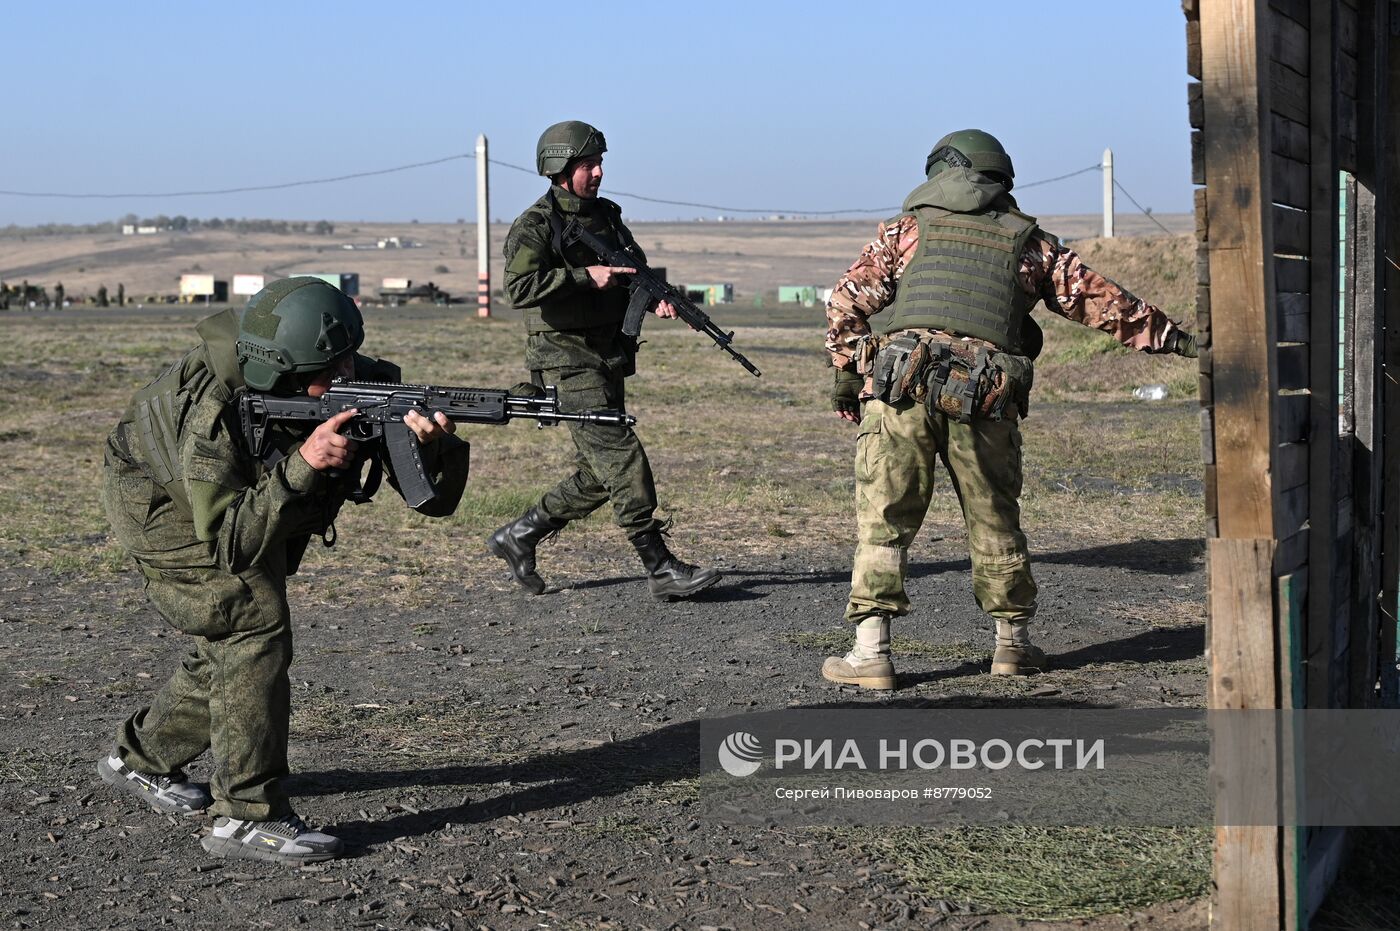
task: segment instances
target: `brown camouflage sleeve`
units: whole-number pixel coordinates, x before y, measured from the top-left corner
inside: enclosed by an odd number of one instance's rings
[[[851,367],[855,340],[870,332],[868,318],[881,311],[893,301],[896,284],[913,254],[918,241],[917,219],[907,214],[892,223],[881,223],[874,240],[865,246],[860,256],[837,282],[826,308],[827,327],[825,345],[835,368]]]
[[[1170,335],[1181,328],[1158,308],[1138,298],[1115,282],[1089,268],[1077,253],[1048,237],[1037,234],[1032,237],[1022,253],[1020,271],[1022,287],[1029,293],[1039,295],[1051,309],[1072,321],[1104,331],[1129,348],[1151,352],[1163,352]]]

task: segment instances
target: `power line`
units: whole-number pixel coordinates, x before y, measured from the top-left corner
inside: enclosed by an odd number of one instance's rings
[[[1170,235],[1171,231],[1152,215],[1151,211],[1143,207],[1127,190],[1115,177],[1114,180],[1114,186],[1124,194],[1135,206],[1164,232]]]
[[[475,153],[459,153],[432,160],[330,177],[216,189],[161,192],[134,192],[118,193],[96,192],[44,192],[0,190],[0,195],[33,198],[90,199],[150,199],[220,195],[266,191],[333,183],[400,172],[433,166],[457,160],[475,160]],[[723,213],[747,214],[827,216],[858,214],[884,214],[899,210],[898,206],[820,210],[798,210],[779,208],[748,208],[659,198],[625,191],[609,189],[609,196],[624,197],[651,203],[717,211]],[[1066,174],[1016,185],[1018,191],[1067,179],[1102,168],[1099,163]],[[538,172],[525,166],[492,158],[489,163],[534,176]]]
[[[460,159],[475,159],[475,154],[467,153],[448,156],[434,160],[325,178],[294,181],[281,183],[208,190],[185,191],[150,193],[88,193],[32,192],[0,190],[0,195],[39,198],[92,199],[158,198],[218,195],[273,190],[331,183],[410,170],[439,164]]]

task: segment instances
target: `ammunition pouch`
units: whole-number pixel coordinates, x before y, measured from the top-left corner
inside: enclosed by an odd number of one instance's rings
[[[871,376],[873,396],[893,405],[907,398],[925,404],[930,414],[941,413],[964,425],[974,419],[1001,420],[1008,416],[1027,416],[1029,392],[1033,382],[1033,362],[1029,357],[1002,352],[985,344],[978,345],[945,336],[906,332],[897,336],[872,339],[869,344],[858,347],[858,364]]]

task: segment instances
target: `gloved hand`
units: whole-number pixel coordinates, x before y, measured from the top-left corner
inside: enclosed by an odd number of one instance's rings
[[[512,396],[538,399],[546,397],[546,392],[541,388],[529,382],[522,382],[514,385],[509,389],[509,394]]]
[[[1198,346],[1196,336],[1184,331],[1177,331],[1170,351],[1185,358],[1198,358]]]
[[[850,420],[858,421],[860,417],[860,396],[864,383],[864,377],[852,370],[837,368],[834,372],[834,380],[832,394],[832,410]]]

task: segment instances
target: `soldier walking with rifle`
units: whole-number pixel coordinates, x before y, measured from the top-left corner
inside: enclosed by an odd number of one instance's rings
[[[513,305],[522,309],[527,332],[526,363],[535,386],[556,385],[563,411],[603,408],[625,409],[625,378],[635,372],[637,314],[629,336],[623,332],[629,306],[628,277],[645,270],[645,256],[622,221],[619,205],[598,195],[606,146],[603,133],[585,122],[569,121],[550,126],[540,137],[536,152],[537,172],[551,181],[549,189],[513,223],[505,244],[505,289]],[[666,526],[654,516],[658,501],[652,471],[640,440],[629,426],[569,423],[577,453],[575,471],[548,491],[518,519],[498,529],[486,542],[491,552],[507,562],[515,580],[535,595],[545,593],[546,584],[536,571],[536,549],[541,541],[611,500],[617,525],[628,535],[647,571],[650,593],[661,599],[689,597],[721,580],[719,571],[688,564],[672,554],[663,535]],[[581,238],[580,228],[609,250],[624,250],[627,263],[610,261]],[[652,297],[647,303],[660,318],[677,317],[675,302]]]

